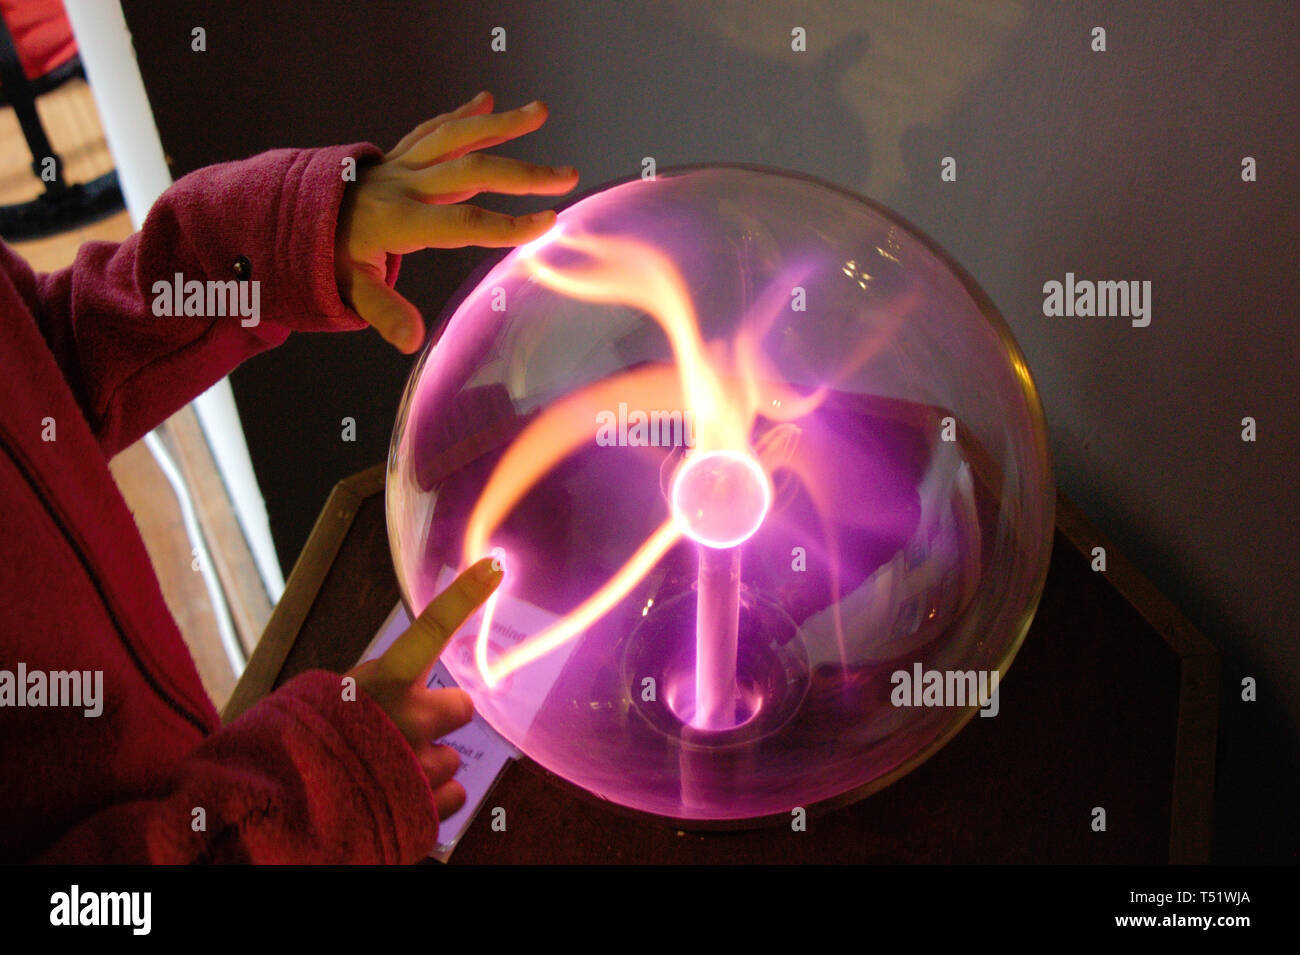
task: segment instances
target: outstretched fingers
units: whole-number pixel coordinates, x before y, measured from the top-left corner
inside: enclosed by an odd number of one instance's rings
[[[548,166],[482,153],[472,153],[455,160],[430,166],[412,175],[411,180],[423,201],[442,203],[460,202],[482,192],[517,195],[560,195],[571,191],[578,182],[578,171],[572,166]]]
[[[409,168],[418,168],[432,163],[449,161],[472,151],[487,148],[530,133],[545,123],[548,115],[547,107],[539,100],[522,107],[504,112],[468,115],[440,123],[412,144],[396,159]]]
[[[492,94],[483,90],[474,97],[454,110],[434,117],[421,123],[403,137],[394,148],[385,155],[385,160],[399,159],[417,143],[424,139],[440,127],[451,121],[492,112],[494,102]]]
[[[476,206],[459,204],[455,205],[429,204],[394,221],[391,239],[395,251],[406,252],[426,248],[456,248],[470,246],[494,248],[524,244],[544,235],[556,221],[556,212],[549,210],[522,216],[513,216],[489,211]]]

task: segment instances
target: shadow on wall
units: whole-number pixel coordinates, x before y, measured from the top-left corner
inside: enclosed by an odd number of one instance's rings
[[[1224,653],[1216,858],[1222,861],[1292,861],[1300,844],[1293,807],[1300,766],[1300,649],[1286,623],[1300,615],[1293,536],[1279,515],[1300,512],[1300,490],[1292,479],[1300,427],[1296,414],[1294,249],[1300,246],[1300,222],[1278,210],[1295,208],[1300,133],[1277,119],[1298,94],[1297,9],[1273,6],[1252,17],[1211,3],[1164,13],[1078,5],[1035,7],[995,61],[940,124],[911,127],[902,140],[910,178],[890,201],[933,233],[976,275],[1008,317],[1040,385],[1049,420],[1059,483],[1214,641]],[[1127,318],[1046,318],[1042,285],[1069,272],[1080,278],[1151,281],[1152,324],[1136,329]],[[1241,418],[1267,422],[1268,436],[1253,444],[1241,441]],[[1242,702],[1240,683],[1248,675],[1267,688],[1256,703]],[[1249,155],[1266,171],[1257,183],[1242,182],[1242,157]],[[940,182],[939,158],[958,156],[958,182]],[[1100,23],[1107,28],[1107,52],[1091,51],[1091,30]]]

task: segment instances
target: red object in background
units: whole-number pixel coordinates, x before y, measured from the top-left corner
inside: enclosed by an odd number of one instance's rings
[[[0,0],[0,12],[13,38],[25,74],[29,80],[36,80],[68,62],[77,54],[77,48],[70,23],[60,0]]]

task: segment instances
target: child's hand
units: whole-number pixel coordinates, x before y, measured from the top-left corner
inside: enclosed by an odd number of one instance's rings
[[[433,742],[469,722],[474,713],[470,697],[460,688],[426,689],[426,680],[434,662],[459,627],[491,595],[503,577],[492,558],[486,558],[469,567],[448,588],[432,600],[418,618],[379,658],[365,662],[347,674],[385,711],[410,743],[431,784],[440,819],[445,819],[465,803],[465,790],[453,777],[460,764],[460,756],[453,748]]]
[[[345,190],[336,237],[335,270],[341,297],[391,344],[410,354],[423,342],[424,326],[419,311],[385,283],[387,253],[402,254],[426,248],[498,247],[522,244],[543,235],[556,220],[553,210],[515,218],[462,203],[480,192],[551,195],[567,194],[577,184],[578,174],[572,167],[548,167],[476,152],[536,130],[547,120],[547,108],[540,100],[506,113],[492,114],[493,98],[485,91],[454,111],[426,121],[404,137],[380,163],[358,170],[358,180]]]

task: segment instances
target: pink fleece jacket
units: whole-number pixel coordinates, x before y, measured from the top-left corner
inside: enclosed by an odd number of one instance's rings
[[[37,275],[13,251],[0,245],[0,362],[0,840],[0,861],[101,862],[413,862],[424,856],[436,840],[437,818],[430,788],[407,742],[379,707],[366,698],[344,702],[340,677],[322,671],[302,674],[223,729],[163,599],[137,528],[109,473],[107,461],[253,354],[281,343],[293,330],[357,330],[366,324],[338,297],[332,255],[346,156],[364,162],[380,154],[372,145],[281,151],[198,171],[174,184],[154,205],[142,230],[123,243],[88,242],[69,269]],[[153,285],[177,275],[201,281],[244,278],[260,281],[260,323],[245,328],[240,317],[155,316]],[[78,706],[30,706],[39,676],[54,671],[102,671],[102,714],[90,717]],[[20,668],[28,674],[27,692],[14,692]]]

